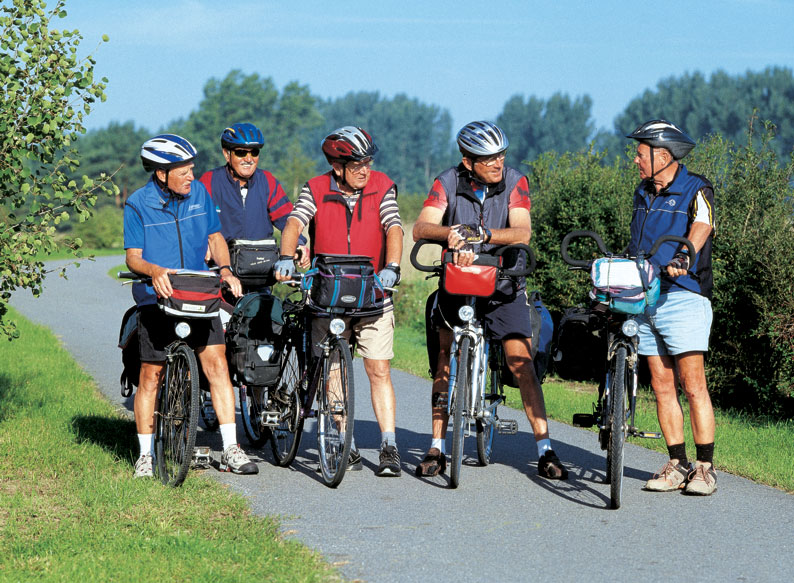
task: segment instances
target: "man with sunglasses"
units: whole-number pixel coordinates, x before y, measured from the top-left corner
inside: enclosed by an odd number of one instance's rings
[[[446,241],[458,265],[471,265],[477,252],[487,252],[495,247],[519,243],[529,244],[531,232],[529,187],[526,177],[504,163],[508,141],[502,130],[490,121],[475,121],[464,126],[456,136],[462,159],[460,164],[445,171],[436,178],[413,229],[413,238]],[[532,426],[538,453],[538,474],[549,479],[567,479],[568,473],[551,447],[543,395],[531,359],[532,313],[535,309],[527,300],[525,280],[500,280],[493,296],[481,300],[477,307],[487,323],[490,338],[502,341],[508,367],[518,382],[526,414]],[[452,340],[451,323],[457,322],[458,301],[440,289],[433,295],[430,325],[438,331],[439,352],[432,390],[432,439],[430,449],[416,470],[417,475],[432,477],[446,470],[445,438],[448,421],[447,406],[449,371],[449,352]]]
[[[211,195],[221,222],[221,231],[227,243],[235,239],[250,240],[268,239],[273,236],[273,227],[283,230],[292,205],[278,180],[270,172],[257,169],[260,152],[264,145],[263,133],[252,123],[236,123],[224,130],[221,136],[221,147],[227,165],[206,172],[200,179]]]
[[[308,225],[311,238],[312,254],[368,255],[385,288],[392,287],[399,282],[403,231],[397,203],[397,187],[388,176],[371,168],[377,147],[368,133],[359,127],[345,126],[334,131],[323,140],[322,149],[331,167],[330,171],[308,181],[304,186],[282,233],[280,259],[275,268],[277,280],[287,280],[295,270],[293,258],[299,234]],[[393,357],[394,312],[388,297],[382,314],[347,319],[347,325],[370,381],[372,405],[381,431],[381,448],[376,475],[397,477],[401,474],[400,458],[395,438],[395,396],[390,374],[390,361]],[[328,327],[328,319],[317,319],[312,323],[312,336],[321,339]],[[353,445],[347,469],[360,470],[362,466],[359,451]]]

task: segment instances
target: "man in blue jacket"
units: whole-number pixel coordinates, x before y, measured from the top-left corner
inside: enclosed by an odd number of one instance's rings
[[[152,285],[137,283],[133,285],[133,295],[138,307],[138,326],[141,361],[140,380],[133,405],[141,455],[135,465],[135,477],[153,476],[152,442],[156,394],[164,372],[166,348],[176,338],[173,323],[157,306],[157,296],[170,297],[173,292],[168,275],[180,269],[203,270],[207,268],[204,258],[208,255],[220,266],[220,275],[235,296],[241,296],[241,284],[229,268],[229,254],[212,201],[204,187],[193,179],[193,161],[197,152],[190,142],[179,136],[164,133],[149,140],[142,145],[141,157],[145,170],[152,173],[149,182],[130,196],[124,208],[124,241],[127,265],[132,272],[152,277]],[[253,475],[259,471],[237,444],[234,394],[228,371],[222,325],[219,317],[192,324],[192,332],[186,341],[195,349],[210,385],[210,392],[220,425],[223,447],[220,470]]]
[[[639,353],[647,357],[653,390],[656,396],[658,418],[671,458],[644,488],[650,491],[674,491],[682,489],[688,494],[709,495],[716,490],[716,474],[713,467],[715,425],[713,409],[706,383],[704,354],[707,350],[712,319],[711,296],[713,283],[711,253],[714,230],[714,194],[712,185],[706,178],[690,172],[680,161],[695,147],[695,142],[677,126],[664,120],[652,120],[641,125],[627,137],[638,140],[635,161],[642,181],[635,191],[631,227],[630,253],[651,249],[656,239],[664,235],[684,236],[693,244],[697,256],[691,259],[679,243],[664,243],[650,261],[655,265],[664,266],[660,298],[655,306],[636,318],[639,328]],[[684,418],[676,390],[677,381],[681,384],[690,405],[690,415],[697,459],[693,466],[689,464],[684,441]]]

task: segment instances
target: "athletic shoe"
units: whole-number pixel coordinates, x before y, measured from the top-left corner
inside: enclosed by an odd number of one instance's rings
[[[395,446],[384,445],[381,450],[379,458],[379,465],[376,471],[376,476],[384,476],[397,477],[401,475],[400,458],[399,452]]]
[[[150,454],[144,454],[139,457],[135,464],[134,476],[135,478],[148,477],[153,477],[153,456]]]
[[[542,477],[554,480],[567,480],[568,476],[568,472],[553,450],[547,450],[541,457],[538,462],[538,474]]]
[[[227,447],[223,452],[219,468],[220,471],[225,472],[230,471],[236,474],[258,474],[258,468],[255,463],[251,462],[249,458],[236,443]]]
[[[430,448],[420,464],[416,468],[416,475],[422,477],[434,477],[445,472],[446,468],[446,459],[445,454],[442,454],[438,448]]]
[[[362,459],[360,454],[357,448],[350,451],[349,455],[347,471],[359,471],[363,469]]]
[[[689,467],[681,465],[677,459],[672,459],[668,461],[654,477],[646,482],[644,489],[649,491],[664,492],[679,490],[685,487],[690,469]]]
[[[701,495],[705,496],[710,495],[716,490],[716,473],[711,463],[695,461],[694,469],[688,474],[688,480],[684,493],[694,495]]]

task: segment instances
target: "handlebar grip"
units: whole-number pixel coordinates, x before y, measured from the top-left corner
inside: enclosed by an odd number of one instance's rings
[[[524,277],[529,275],[535,270],[536,264],[536,259],[533,251],[528,245],[519,243],[501,247],[495,251],[494,256],[499,257],[505,252],[509,250],[514,250],[525,251],[527,256],[527,265],[524,270],[514,269],[505,269],[501,272],[508,277]]]
[[[571,241],[578,238],[589,238],[595,241],[599,251],[606,256],[610,254],[601,237],[596,233],[592,231],[580,230],[575,230],[566,234],[561,243],[561,256],[566,263],[575,267],[587,268],[592,264],[590,260],[572,259],[568,253],[568,247]]]
[[[439,269],[438,266],[432,265],[425,265],[418,262],[418,255],[419,249],[425,245],[430,244],[434,244],[444,248],[446,245],[446,241],[442,241],[426,239],[419,239],[414,245],[411,251],[410,257],[410,261],[413,267],[420,271],[428,273],[434,273]]]
[[[681,243],[686,246],[689,257],[690,263],[693,263],[695,256],[695,252],[693,244],[686,237],[671,235],[665,235],[656,240],[656,241],[647,256],[653,256],[662,244],[669,241]]]
[[[141,275],[128,271],[119,271],[117,274],[117,278],[120,279],[136,279],[142,276],[139,276]]]

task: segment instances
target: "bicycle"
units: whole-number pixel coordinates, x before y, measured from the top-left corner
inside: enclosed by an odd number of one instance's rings
[[[452,444],[450,474],[450,486],[455,489],[459,485],[462,464],[464,436],[471,436],[471,423],[475,425],[478,461],[481,466],[488,466],[492,454],[495,434],[516,434],[518,430],[517,420],[499,418],[497,411],[499,405],[505,402],[501,373],[503,369],[504,354],[500,341],[491,345],[485,324],[477,315],[476,299],[488,296],[463,295],[464,305],[458,310],[458,316],[464,325],[452,327],[453,338],[450,353],[447,412],[452,419]],[[480,265],[484,264],[495,269],[494,278],[515,278],[528,276],[535,268],[535,258],[530,248],[522,243],[501,247],[492,255],[480,255]],[[415,243],[410,256],[411,264],[420,272],[431,273],[428,277],[441,276],[445,268],[444,264],[424,265],[418,261],[419,250],[428,243],[445,247],[446,241],[422,239]],[[529,264],[525,269],[506,269],[502,267],[502,256],[508,250],[525,251]],[[490,368],[490,392],[487,382]]]
[[[163,379],[157,391],[155,410],[154,454],[158,476],[163,484],[175,487],[182,485],[192,464],[209,466],[209,448],[203,448],[199,456],[195,455],[195,446],[200,396],[199,366],[194,350],[184,341],[191,333],[189,318],[183,314],[178,316],[165,311],[174,321],[174,328],[178,338],[167,346]],[[118,272],[118,279],[128,279],[133,283],[151,284],[151,278],[131,272]],[[197,277],[219,278],[216,273],[190,272]]]
[[[632,291],[620,291],[616,289],[599,295],[594,312],[600,315],[599,323],[606,332],[606,350],[605,375],[599,385],[597,399],[593,406],[593,412],[573,414],[573,425],[586,428],[597,426],[600,449],[607,451],[605,482],[610,483],[610,505],[613,510],[621,507],[624,461],[624,445],[628,437],[659,439],[663,436],[657,432],[640,431],[635,425],[636,401],[638,385],[638,326],[632,314],[626,311],[613,301],[624,297]],[[561,245],[562,259],[575,270],[591,270],[596,261],[630,260],[640,267],[666,242],[676,242],[686,246],[690,257],[694,257],[694,249],[690,241],[682,237],[667,235],[658,239],[649,252],[631,256],[626,253],[616,254],[608,250],[600,236],[594,232],[577,230],[566,234]],[[590,238],[595,242],[601,257],[591,260],[571,259],[568,249],[572,241],[579,238]]]

